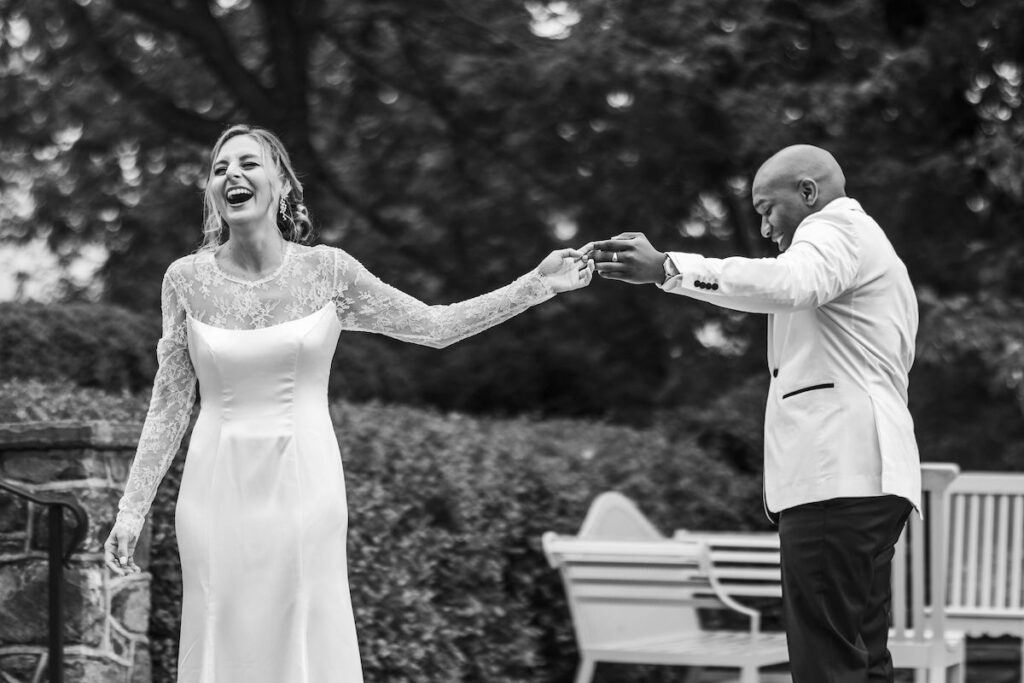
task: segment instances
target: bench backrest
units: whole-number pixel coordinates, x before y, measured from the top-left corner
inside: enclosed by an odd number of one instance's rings
[[[946,631],[945,617],[949,511],[948,512],[949,489],[959,472],[959,466],[949,463],[929,463],[922,465],[922,504],[924,518],[912,512],[907,525],[896,546],[892,564],[892,629],[890,638],[896,640],[925,641],[927,628],[940,635]]]
[[[545,549],[560,570],[568,599],[578,642],[581,647],[600,647],[633,640],[677,636],[699,630],[697,608],[723,608],[709,580],[710,562],[706,545],[700,542],[681,542],[666,540],[655,542],[614,541],[605,543],[581,541],[573,538],[548,536],[545,540]]]
[[[776,532],[741,532],[693,531],[680,529],[673,534],[676,540],[701,540],[709,546],[713,572],[721,588],[727,595],[744,598],[782,598],[779,538]]]
[[[581,648],[612,647],[617,643],[661,636],[669,637],[700,630],[697,609],[726,607],[717,597],[708,548],[704,542],[669,540],[656,530],[626,497],[610,491],[595,499],[578,536],[562,536],[549,532],[543,535],[544,551],[551,565],[560,571],[571,612],[578,643]]]
[[[677,531],[672,541],[666,538],[622,495],[611,491],[596,498],[577,537],[544,534],[544,550],[552,566],[560,569],[580,647],[699,630],[698,608],[728,608],[749,613],[729,596],[776,597],[780,596],[778,534],[756,534]],[[928,628],[938,634],[946,630],[947,578],[952,582],[949,597],[962,600],[969,594],[993,602],[1012,593],[1020,605],[1022,553],[1024,549],[1024,493],[1007,492],[993,499],[992,481],[971,480],[978,475],[960,475],[957,464],[931,463],[922,465],[923,519],[913,512],[895,550],[892,568],[892,640],[923,641]],[[966,493],[965,503],[959,503],[963,529],[960,546],[951,525],[950,503],[954,480],[958,497]],[[950,543],[952,551],[978,558],[973,570],[968,562],[962,572],[949,572]],[[1002,513],[1002,522],[984,522],[987,508]],[[970,577],[992,576],[992,566],[998,567],[994,579],[974,582]],[[751,617],[752,632],[760,628],[756,616]]]
[[[1022,579],[1024,572],[1024,474],[1004,472],[996,473],[971,472],[959,475],[950,488],[950,569],[947,605],[961,612],[972,612],[982,615],[987,611],[1023,610]]]
[[[924,639],[924,628],[913,628],[930,626],[937,631],[945,631],[945,609],[932,610],[931,605],[936,598],[943,599],[946,585],[946,533],[949,517],[948,503],[952,482],[957,481],[959,466],[947,463],[927,463],[922,466],[922,484],[924,519],[912,512],[895,550],[892,567],[892,597],[893,638]],[[743,597],[782,597],[778,533],[748,532],[718,532],[677,530],[674,537],[680,540],[702,540],[709,545],[714,572],[725,594]],[[929,565],[939,568],[933,577],[930,573]]]

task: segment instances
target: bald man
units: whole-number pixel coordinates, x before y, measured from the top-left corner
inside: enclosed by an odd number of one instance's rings
[[[752,204],[761,217],[761,234],[779,246],[776,258],[706,258],[698,254],[657,251],[642,233],[628,233],[589,246],[600,276],[635,284],[655,283],[663,290],[734,310],[768,314],[768,367],[771,377],[765,417],[765,506],[780,533],[785,622],[794,683],[893,681],[892,663],[887,647],[891,560],[896,542],[911,510],[920,506],[920,466],[912,419],[907,406],[908,375],[914,356],[918,314],[914,292],[905,267],[879,225],[845,191],[844,173],[830,152],[807,144],[783,148],[759,167],[752,186]]]

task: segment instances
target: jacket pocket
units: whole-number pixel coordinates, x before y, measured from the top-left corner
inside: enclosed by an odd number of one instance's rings
[[[783,400],[796,395],[812,391],[826,389],[831,389],[835,387],[834,381],[833,382],[825,383],[813,385],[801,388],[787,393],[782,396]]]

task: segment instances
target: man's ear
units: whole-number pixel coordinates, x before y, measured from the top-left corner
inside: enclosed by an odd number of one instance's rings
[[[802,178],[799,184],[799,190],[800,196],[805,205],[810,207],[815,205],[819,196],[819,189],[816,181],[810,178]]]

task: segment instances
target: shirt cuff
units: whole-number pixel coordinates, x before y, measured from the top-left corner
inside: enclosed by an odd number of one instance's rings
[[[685,261],[687,256],[691,254],[668,252],[663,266],[665,273],[665,281],[656,285],[664,291],[674,291],[680,288],[683,284],[683,274],[689,270]]]
[[[670,255],[667,254],[663,264],[665,276],[663,284],[673,277],[680,275],[680,272],[674,263]]]

